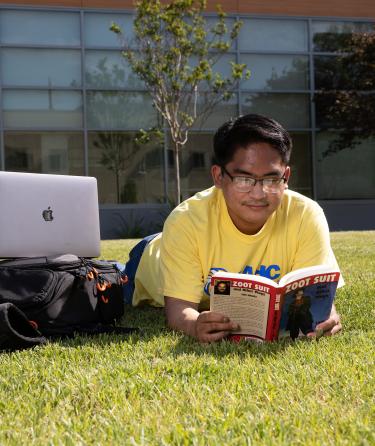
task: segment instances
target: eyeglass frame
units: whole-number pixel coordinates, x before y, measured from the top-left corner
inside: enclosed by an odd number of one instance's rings
[[[247,193],[254,189],[256,185],[258,182],[261,184],[263,192],[267,192],[264,188],[264,181],[267,180],[276,180],[276,178],[254,178],[249,176],[249,177],[242,175],[236,175],[234,176],[229,173],[224,166],[220,166],[221,170],[230,178],[233,184],[235,184],[235,179],[238,178],[245,178],[249,180],[254,182],[253,184],[249,184],[249,189],[245,191],[240,191],[237,189],[238,193],[239,192]],[[286,170],[285,170],[282,176],[283,177],[277,178],[278,183],[273,183],[277,186],[280,186],[283,181],[284,185],[287,181],[287,179],[285,176]],[[277,193],[277,191],[273,192],[270,193]]]

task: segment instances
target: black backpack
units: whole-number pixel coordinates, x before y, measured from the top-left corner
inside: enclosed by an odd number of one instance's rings
[[[124,308],[122,286],[128,280],[114,263],[82,258],[73,255],[66,255],[54,258],[29,258],[0,261],[0,349],[17,349],[45,343],[50,338],[75,335],[75,333],[128,332],[132,330],[115,326],[115,322],[123,316]]]

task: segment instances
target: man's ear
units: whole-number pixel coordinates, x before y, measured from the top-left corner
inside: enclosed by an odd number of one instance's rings
[[[285,171],[284,176],[286,179],[285,185],[285,189],[288,189],[288,182],[290,178],[291,172],[290,166],[287,166]]]
[[[223,180],[222,170],[220,166],[218,165],[213,165],[211,168],[211,173],[213,180],[214,184],[217,188],[221,188],[222,186],[222,178]]]

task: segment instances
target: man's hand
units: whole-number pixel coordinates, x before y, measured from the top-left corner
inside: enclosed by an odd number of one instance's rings
[[[330,316],[327,320],[317,325],[314,332],[308,334],[307,336],[311,337],[315,337],[317,338],[323,336],[329,336],[333,335],[337,333],[342,330],[342,325],[340,321],[340,317],[336,310],[333,304]]]
[[[222,339],[232,332],[234,330],[239,329],[238,324],[231,322],[229,318],[219,313],[207,311],[200,313],[196,321],[195,332],[195,336],[200,342],[207,343],[214,342]]]
[[[200,313],[198,310],[198,304],[186,301],[181,299],[165,296],[165,309],[167,322],[169,327],[175,330],[181,331],[195,338],[199,341],[203,343],[215,342],[223,338],[233,331],[239,328],[237,324],[231,322],[228,318],[221,314],[207,311]]]

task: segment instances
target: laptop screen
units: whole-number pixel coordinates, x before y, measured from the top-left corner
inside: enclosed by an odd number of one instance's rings
[[[44,256],[67,254],[74,254],[81,257],[95,257],[100,255],[100,233],[97,182],[93,177],[25,173],[11,172],[0,172],[0,203],[2,210],[0,214],[0,258]]]

